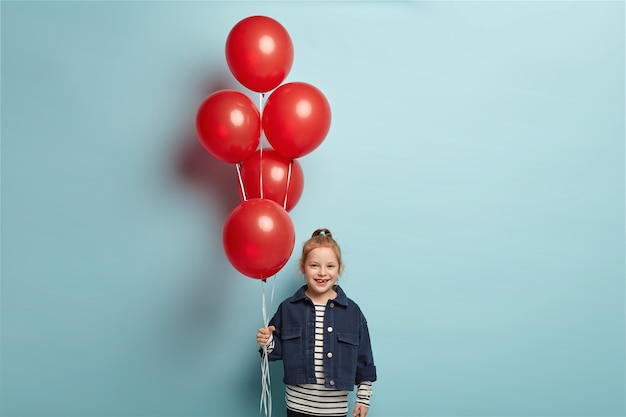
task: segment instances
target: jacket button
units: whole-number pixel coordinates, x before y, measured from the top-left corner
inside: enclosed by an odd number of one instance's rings
[[[329,383],[331,386],[334,386],[335,383],[334,380],[330,380]]]
[[[331,302],[330,305],[331,308],[334,308],[334,303]]]
[[[332,358],[333,356],[332,352],[328,352],[327,355],[328,358]]]
[[[333,331],[333,329],[330,325],[327,329],[327,330],[329,333]]]

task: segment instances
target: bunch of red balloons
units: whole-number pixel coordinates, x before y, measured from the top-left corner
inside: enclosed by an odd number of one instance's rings
[[[261,94],[259,108],[246,94],[233,90],[219,90],[208,96],[199,107],[196,119],[196,129],[200,142],[211,155],[225,162],[236,164],[240,186],[239,193],[242,201],[228,216],[224,225],[222,239],[227,258],[238,271],[251,278],[262,279],[275,275],[288,261],[295,245],[295,230],[288,212],[296,205],[302,193],[304,181],[302,168],[297,159],[311,152],[321,144],[329,131],[331,120],[330,106],[322,92],[311,84],[300,82],[282,83],[292,68],[294,52],[292,41],[286,29],[274,19],[264,16],[252,16],[239,21],[231,30],[227,37],[225,51],[228,67],[236,79],[245,87]],[[271,146],[263,148],[261,138],[262,132]],[[263,96],[272,90],[266,102],[262,107]]]

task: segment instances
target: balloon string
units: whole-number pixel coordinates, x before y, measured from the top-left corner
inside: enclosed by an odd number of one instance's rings
[[[267,327],[269,322],[267,313],[265,297],[265,285],[267,280],[263,278],[262,283],[262,294],[263,298],[262,303],[263,323],[265,327]],[[274,297],[275,289],[276,274],[272,278],[272,288],[270,296],[270,309],[272,305]]]
[[[261,127],[259,147],[260,145],[260,160],[259,165],[260,163],[259,172],[260,172],[259,179],[260,194],[260,198],[263,199],[264,195],[263,194],[263,172],[262,168],[263,152],[263,130]],[[263,103],[264,93],[259,93],[259,113],[262,121]]]
[[[283,207],[286,211],[287,207],[287,202],[288,194],[290,183],[292,169],[293,159],[292,159],[289,164],[288,171],[286,186],[284,202]]]
[[[260,198],[263,199],[263,171],[262,167],[263,155],[263,149],[261,146],[260,153],[260,159],[259,164],[260,164],[259,168],[260,174],[259,178],[260,178],[259,182],[260,192]]]
[[[267,346],[263,346],[263,356],[261,364],[262,384],[262,390],[259,410],[261,414],[264,410],[266,417],[271,417],[272,411],[271,382],[270,378],[269,363],[267,348]],[[267,328],[269,323],[266,306],[265,288],[266,280],[262,279],[262,306],[263,324]],[[276,275],[274,275],[272,282],[272,290],[270,300],[270,307],[273,302],[275,286],[275,281]]]
[[[240,187],[244,201],[247,201],[247,199],[244,186],[242,179],[240,168],[240,163],[237,163],[236,166]]]

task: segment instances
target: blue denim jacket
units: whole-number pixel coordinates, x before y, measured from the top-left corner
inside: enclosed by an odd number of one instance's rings
[[[374,364],[367,322],[358,305],[348,298],[341,288],[336,286],[337,297],[327,302],[324,318],[324,370],[326,387],[350,391],[362,381],[376,381],[376,369]],[[276,327],[273,334],[274,346],[269,356],[269,361],[282,360],[284,368],[284,383],[288,385],[316,383],[314,364],[315,320],[315,310],[312,302],[305,294],[306,284],[292,296],[281,303],[269,324]]]

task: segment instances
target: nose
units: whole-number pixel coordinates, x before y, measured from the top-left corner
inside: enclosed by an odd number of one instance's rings
[[[320,267],[318,271],[318,275],[321,276],[325,276],[326,274],[326,269],[324,267]]]

